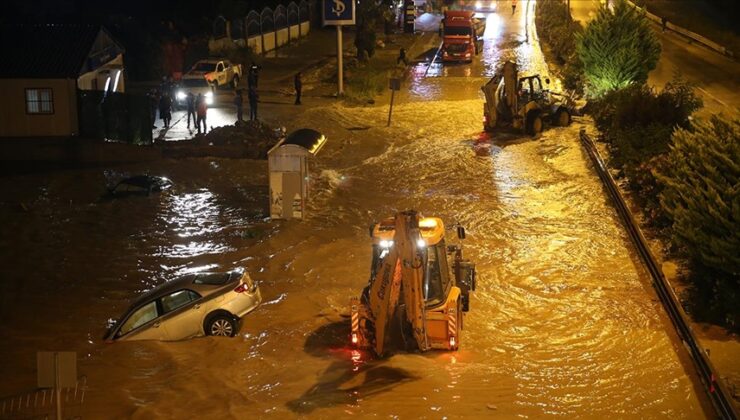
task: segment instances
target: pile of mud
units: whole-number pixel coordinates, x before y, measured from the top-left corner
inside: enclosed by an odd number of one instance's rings
[[[266,159],[268,150],[274,146],[285,133],[280,129],[274,129],[261,121],[246,121],[235,125],[224,126],[215,128],[206,134],[197,136],[193,140],[173,142],[164,145],[163,154],[167,157],[175,158],[194,157],[206,157],[210,156],[217,157],[256,159]]]

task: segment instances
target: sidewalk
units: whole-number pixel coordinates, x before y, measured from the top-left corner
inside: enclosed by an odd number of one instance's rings
[[[260,104],[279,104],[292,105],[293,85],[293,77],[298,71],[305,72],[336,59],[336,31],[332,28],[327,29],[314,29],[304,38],[295,41],[289,45],[267,53],[256,63],[262,67],[259,77]],[[233,124],[236,120],[236,110],[233,104],[234,92],[230,89],[221,89],[216,92],[213,105],[209,108],[207,118],[208,132],[212,128]],[[193,122],[187,127],[187,116],[184,110],[173,111],[171,126],[166,130],[162,129],[162,120],[155,121],[157,128],[153,130],[153,138],[157,141],[173,141],[189,139],[197,134]],[[345,54],[354,41],[354,33],[345,29],[343,33],[343,41]],[[305,93],[311,91],[311,82],[304,78],[304,97],[311,96]],[[248,118],[249,112],[246,98],[244,99],[244,119]],[[242,78],[239,88],[246,89],[246,78]],[[260,107],[265,110],[265,105]]]
[[[336,101],[336,82],[329,81],[329,75],[336,73],[336,31],[333,27],[326,29],[315,29],[306,37],[292,44],[266,54],[256,63],[262,67],[259,78],[259,95],[258,118],[268,124],[277,126],[286,125],[299,112],[315,105],[326,104]],[[378,39],[384,39],[388,41],[385,47],[378,47],[374,59],[378,64],[391,66],[396,60],[401,45],[406,48],[411,61],[424,60],[423,52],[436,42],[437,31],[413,35],[398,33],[386,36],[378,33]],[[213,105],[209,108],[207,118],[208,131],[216,127],[235,124],[236,118],[236,110],[233,104],[234,93],[232,89],[221,89],[216,92]],[[156,142],[189,140],[198,134],[193,121],[188,128],[185,110],[174,111],[171,126],[166,130],[162,129],[162,120],[155,121],[158,128],[153,130],[153,137]],[[354,59],[353,51],[354,33],[346,28],[343,33],[343,46],[345,65],[345,90],[347,89],[351,73],[348,63]],[[293,77],[299,71],[303,73],[303,106],[297,108],[293,104],[294,98]],[[249,108],[245,97],[244,118],[248,118]],[[243,78],[239,88],[246,89],[246,83]],[[385,91],[378,99],[385,100]]]

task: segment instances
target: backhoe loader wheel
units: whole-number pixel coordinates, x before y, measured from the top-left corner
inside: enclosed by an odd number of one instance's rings
[[[528,135],[534,136],[538,135],[542,131],[543,127],[543,122],[541,116],[536,112],[531,112],[527,115],[526,124],[526,131]]]
[[[571,119],[570,113],[569,113],[567,109],[561,108],[556,113],[554,121],[557,126],[564,127],[570,125]]]

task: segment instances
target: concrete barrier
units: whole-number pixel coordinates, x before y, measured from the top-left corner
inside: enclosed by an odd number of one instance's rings
[[[281,28],[276,31],[276,46],[278,47],[286,45],[289,41],[289,32],[288,28]]]
[[[266,52],[274,50],[276,47],[276,33],[274,32],[269,32],[271,33],[266,33],[262,35],[263,41],[263,53]]]
[[[310,27],[310,22],[307,21],[305,22],[300,23],[299,28],[300,26],[300,32],[301,36],[305,36],[309,33]]]
[[[258,36],[254,36],[247,39],[247,47],[251,48],[254,53],[258,54],[262,53],[262,37],[263,36],[259,35]]]
[[[299,25],[294,25],[289,27],[289,39],[291,40],[298,39],[300,36],[300,29]]]

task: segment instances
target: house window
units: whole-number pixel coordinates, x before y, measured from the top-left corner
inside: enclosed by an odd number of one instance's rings
[[[25,90],[26,96],[26,112],[29,114],[54,114],[52,89],[48,88],[33,88]]]

